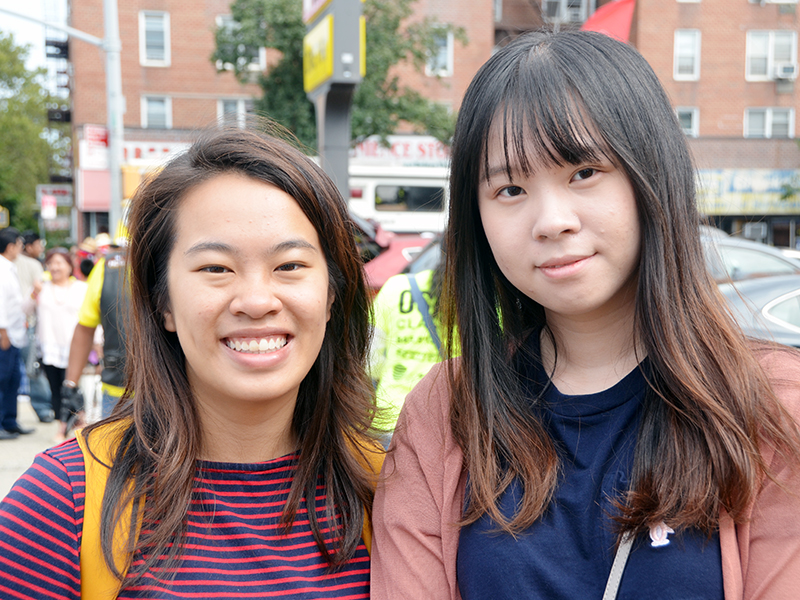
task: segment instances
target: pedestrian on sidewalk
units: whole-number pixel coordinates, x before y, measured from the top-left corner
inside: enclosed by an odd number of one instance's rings
[[[22,293],[14,261],[22,250],[23,239],[18,230],[12,227],[0,230],[0,440],[13,439],[20,435],[33,433],[33,429],[22,427],[17,420],[17,394],[21,377],[21,356],[20,351],[27,343],[26,316],[23,307]]]

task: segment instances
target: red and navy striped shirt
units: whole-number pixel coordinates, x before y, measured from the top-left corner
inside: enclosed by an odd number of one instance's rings
[[[284,533],[280,519],[297,463],[297,455],[289,455],[263,463],[241,464],[198,462],[193,499],[188,512],[188,531],[179,566],[167,578],[157,579],[149,572],[141,585],[124,590],[118,598],[191,599],[236,598],[369,599],[369,555],[362,541],[354,557],[343,568],[331,573],[317,548],[310,529],[305,501],[301,503],[291,531]],[[40,454],[0,504],[0,598],[34,600],[78,600],[80,596],[80,553],[85,494],[85,471],[83,455],[75,439]],[[325,490],[319,486],[315,505],[319,522],[324,525]],[[142,557],[134,556],[134,563],[140,562]]]

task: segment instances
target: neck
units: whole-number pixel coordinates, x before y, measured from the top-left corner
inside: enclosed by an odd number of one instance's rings
[[[296,449],[296,437],[291,428],[294,405],[281,407],[273,411],[266,411],[262,405],[252,404],[237,406],[225,406],[209,405],[198,402],[203,434],[203,450],[201,458],[217,462],[250,463],[262,462],[286,455]]]
[[[541,336],[541,348],[543,365],[557,389],[564,394],[575,395],[595,393],[612,387],[634,369],[645,356],[644,350],[635,342],[634,315],[631,309],[615,311],[604,318],[583,321],[548,315],[547,320],[552,337],[545,331]]]

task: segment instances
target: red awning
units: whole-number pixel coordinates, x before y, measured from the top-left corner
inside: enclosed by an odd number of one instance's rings
[[[624,42],[628,42],[635,4],[635,0],[615,0],[597,9],[593,15],[586,21],[581,28],[582,30],[593,31],[603,33]]]

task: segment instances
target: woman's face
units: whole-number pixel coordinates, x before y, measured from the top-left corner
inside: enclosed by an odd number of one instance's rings
[[[520,291],[544,307],[548,320],[558,317],[585,320],[603,316],[619,310],[632,310],[635,296],[635,278],[640,252],[640,229],[634,191],[625,174],[606,159],[584,164],[547,167],[534,165],[535,172],[527,176],[515,166],[518,162],[510,148],[511,178],[506,172],[506,158],[501,137],[496,130],[488,142],[489,182],[482,176],[478,196],[479,208],[483,226],[497,264],[508,280]]]
[[[229,410],[232,404],[260,405],[271,415],[292,413],[300,385],[320,353],[333,298],[329,296],[328,266],[315,229],[292,197],[272,185],[234,173],[218,175],[191,190],[180,203],[176,217],[176,239],[168,264],[169,309],[164,320],[166,329],[177,334],[186,358],[187,377],[195,397],[200,406]]]
[[[46,263],[46,267],[54,283],[61,283],[67,280],[71,274],[72,270],[72,266],[69,260],[63,255],[57,253],[52,255]]]

